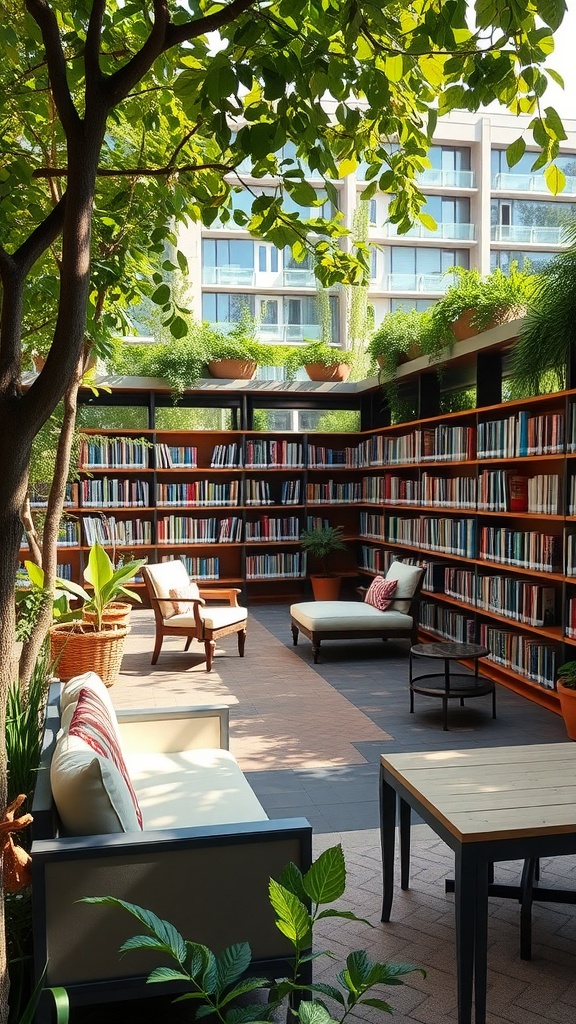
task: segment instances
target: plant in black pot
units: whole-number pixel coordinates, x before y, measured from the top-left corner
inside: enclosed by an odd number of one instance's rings
[[[342,527],[325,524],[305,529],[301,532],[300,539],[302,548],[319,567],[319,572],[310,575],[313,593],[315,600],[335,600],[339,597],[341,582],[341,575],[330,571],[330,559],[333,554],[338,551],[346,550]]]
[[[560,666],[557,671],[557,682],[556,687],[560,702],[561,709],[567,733],[570,739],[576,740],[576,661],[572,660]]]

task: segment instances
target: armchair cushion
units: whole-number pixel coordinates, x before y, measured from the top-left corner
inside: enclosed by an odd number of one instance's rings
[[[240,606],[220,605],[207,606],[200,609],[200,615],[203,621],[204,627],[208,629],[217,629],[238,623],[246,622],[247,618],[247,612],[246,608]]]
[[[146,577],[149,581],[155,596],[159,601],[159,605],[163,620],[170,618],[177,613],[170,594],[170,589],[180,589],[190,586],[190,581],[186,568],[180,559],[171,559],[167,561],[155,564],[146,564]],[[190,606],[186,610],[190,612]]]
[[[398,629],[402,631],[411,630],[413,623],[411,616],[388,609],[383,612],[364,602],[342,601],[313,601],[300,603],[291,606],[291,615],[298,624],[312,632],[318,630],[337,634],[343,632],[354,630],[370,630],[374,629],[391,630]]]
[[[389,581],[396,580],[397,586],[393,600],[390,606],[392,610],[405,614],[409,614],[411,602],[424,570],[421,566],[416,566],[397,560],[392,563],[387,571],[385,579]]]
[[[384,611],[391,606],[393,596],[397,588],[397,580],[388,580],[381,576],[376,576],[369,586],[365,596],[365,602],[373,606],[381,611]]]
[[[187,614],[193,616],[193,605],[190,601],[200,599],[200,593],[196,582],[190,581],[186,586],[174,588],[170,588],[169,595],[172,600],[175,614]]]

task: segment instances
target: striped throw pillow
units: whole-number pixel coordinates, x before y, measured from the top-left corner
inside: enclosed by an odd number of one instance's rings
[[[392,599],[397,587],[397,580],[388,580],[381,576],[377,576],[372,582],[365,596],[365,602],[373,606],[379,610],[384,611],[391,605]]]

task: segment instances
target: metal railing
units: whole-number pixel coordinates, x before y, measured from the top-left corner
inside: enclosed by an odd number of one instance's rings
[[[491,186],[493,190],[498,191],[538,192],[550,194],[543,174],[521,174],[504,172],[492,176]],[[565,189],[563,190],[562,195],[570,194],[571,195],[576,194],[576,176],[567,176]]]
[[[454,281],[453,275],[435,274],[405,274],[394,273],[386,275],[386,290],[393,292],[413,292],[436,293],[445,293]]]
[[[417,182],[421,185],[440,187],[460,188],[475,189],[475,172],[470,170],[446,170],[428,168],[421,171],[417,176]]]
[[[255,283],[255,273],[253,268],[248,268],[232,265],[228,265],[219,267],[207,266],[204,265],[202,269],[202,282],[204,285],[243,286],[253,287]]]
[[[384,225],[385,232],[388,237],[402,237],[431,238],[457,240],[474,240],[475,236],[475,225],[466,223],[446,223],[438,223],[436,229],[427,228],[423,225],[418,223],[413,225],[408,231],[398,236],[398,227],[396,224],[388,223]]]
[[[521,243],[559,245],[565,241],[565,228],[560,226],[548,226],[504,225],[491,225],[491,240],[498,242],[516,242]]]

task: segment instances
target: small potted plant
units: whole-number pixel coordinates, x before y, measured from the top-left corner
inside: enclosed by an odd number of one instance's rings
[[[377,364],[381,371],[380,376],[382,380],[392,379],[399,364],[418,357],[422,352],[420,343],[425,315],[416,310],[404,311],[400,309],[385,315],[383,321],[370,338],[367,350],[372,362]]]
[[[258,363],[258,343],[255,338],[256,330],[256,323],[248,307],[244,306],[241,311],[239,320],[228,334],[224,335],[216,331],[211,331],[206,337],[206,360],[210,374],[216,378],[251,380],[255,375]]]
[[[313,342],[297,350],[298,354],[299,364],[304,366],[309,379],[316,381],[324,381],[343,382],[347,380],[351,371],[353,360],[352,353],[324,342]]]
[[[568,737],[572,739],[576,740],[576,661],[572,660],[560,666],[557,671],[557,678],[556,689],[559,697],[561,709]]]
[[[329,559],[337,551],[346,550],[342,527],[325,525],[305,529],[301,532],[300,541],[303,550],[309,554],[313,560],[317,562],[320,568],[320,573],[310,574],[314,600],[338,600],[341,584],[341,576],[329,570]]]
[[[81,620],[54,624],[50,631],[51,657],[55,662],[58,675],[64,681],[75,675],[91,669],[97,672],[108,687],[112,685],[119,671],[123,653],[125,638],[129,630],[127,622],[119,622],[115,616],[107,620],[107,611],[117,605],[120,596],[141,602],[139,594],[127,588],[126,584],[131,581],[146,559],[135,559],[115,568],[105,549],[96,542],[90,550],[88,564],[84,572],[84,578],[92,589],[88,591],[71,580],[57,579],[59,589],[83,601]]]

